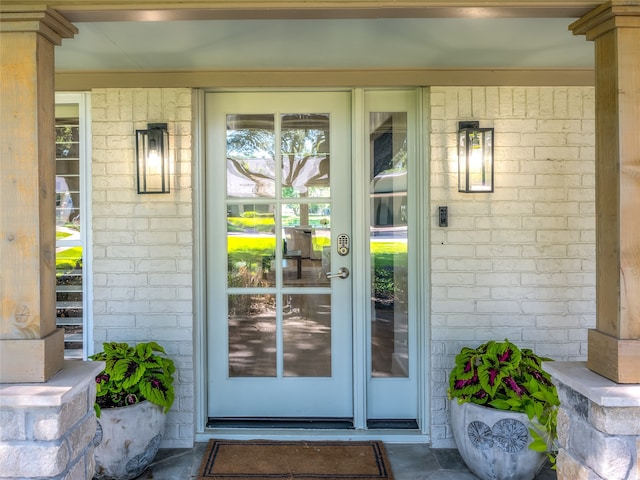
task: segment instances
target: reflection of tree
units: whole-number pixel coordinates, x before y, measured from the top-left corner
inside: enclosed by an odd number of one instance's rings
[[[292,128],[285,131],[282,136],[283,186],[296,188],[302,192],[306,192],[306,186],[314,184],[322,180],[328,181],[329,175],[329,157],[325,154],[327,150],[327,138],[326,130],[313,128],[309,129],[297,128]],[[315,121],[326,121],[326,117],[318,116],[322,118]],[[304,119],[309,121],[309,115],[304,115]]]
[[[261,129],[241,129],[227,131],[227,158],[233,165],[238,172],[244,176],[255,179],[259,178],[273,180],[274,178],[274,156],[275,158],[273,132]],[[250,162],[257,159],[265,160],[262,162]],[[260,170],[255,169],[258,164],[262,167]]]
[[[371,177],[372,179],[385,172],[396,171],[406,171],[407,140],[406,129],[406,113],[391,113],[383,112],[381,113],[371,113],[371,120],[376,126],[370,136],[373,152],[373,160],[371,168]]]
[[[281,151],[282,155],[282,179],[283,193],[293,197],[296,191],[306,192],[307,186],[323,181],[328,182],[329,164],[326,148],[328,141],[328,115],[286,115],[282,117]],[[232,125],[227,132],[227,159],[231,183],[233,176],[244,179],[255,185],[253,193],[259,196],[272,196],[276,178],[275,159],[276,155],[274,133],[271,125],[264,126],[266,120],[261,116],[248,115],[236,117]]]

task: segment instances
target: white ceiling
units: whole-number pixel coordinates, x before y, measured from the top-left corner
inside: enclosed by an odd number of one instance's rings
[[[420,18],[410,19],[388,18],[379,19],[247,20],[220,20],[149,22],[75,22],[80,32],[72,39],[65,39],[56,50],[56,70],[129,70],[210,69],[400,68],[487,68],[593,68],[593,42],[587,42],[583,36],[574,37],[567,27],[575,18]]]

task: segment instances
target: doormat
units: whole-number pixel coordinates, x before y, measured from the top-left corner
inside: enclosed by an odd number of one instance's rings
[[[214,479],[219,480],[264,480],[271,479],[316,480],[320,479],[353,480],[394,479],[382,441],[359,441],[349,442],[327,441],[314,442],[274,441],[255,440],[249,441],[210,440],[205,452],[199,472],[198,480]]]

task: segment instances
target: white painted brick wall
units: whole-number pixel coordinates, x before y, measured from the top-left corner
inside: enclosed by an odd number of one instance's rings
[[[542,88],[526,87],[433,87],[430,96],[430,199],[433,216],[431,227],[431,310],[429,316],[431,336],[431,434],[434,447],[454,446],[447,420],[447,379],[456,353],[464,345],[476,345],[489,339],[506,338],[557,360],[583,360],[587,352],[586,329],[595,326],[594,88],[584,87]],[[102,341],[158,341],[164,345],[178,364],[177,398],[170,415],[163,446],[188,447],[193,441],[194,386],[193,381],[192,243],[191,92],[187,89],[102,89],[93,91],[93,129],[94,339],[99,350]],[[458,194],[455,137],[459,120],[477,120],[496,129],[496,191],[491,194]],[[135,193],[134,132],[151,122],[168,122],[173,170],[170,195],[139,195]],[[438,228],[435,213],[438,204],[449,206],[449,228]]]
[[[177,366],[176,384],[177,398],[169,414],[162,447],[189,447],[193,444],[194,428],[192,337],[193,333],[192,284],[192,191],[191,187],[192,97],[191,89],[97,89],[92,92],[92,130],[93,138],[92,177],[94,301],[94,350],[101,351],[103,341],[141,342],[154,340],[163,345]],[[136,188],[135,161],[135,130],[156,122],[168,123],[172,170],[170,195],[138,195]]]
[[[594,89],[588,87],[432,87],[431,92],[431,123],[430,146],[432,231],[431,238],[431,310],[432,440],[435,447],[454,447],[445,411],[448,374],[461,346],[475,346],[488,340],[508,338],[521,346],[533,348],[538,354],[558,360],[585,360],[587,351],[586,329],[595,327],[595,292]],[[460,120],[479,120],[481,127],[495,127],[495,192],[490,194],[465,194],[457,192],[457,157],[455,134]],[[438,228],[436,210],[441,205],[449,206],[449,228]]]

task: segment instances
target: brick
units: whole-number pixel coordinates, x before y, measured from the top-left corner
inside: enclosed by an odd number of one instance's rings
[[[477,312],[482,313],[491,313],[495,314],[500,313],[521,313],[520,303],[517,301],[496,301],[498,300],[485,301],[478,299],[475,300]]]
[[[457,327],[464,327],[468,326],[469,318],[468,314],[453,314],[448,316],[446,322],[446,326],[454,328]],[[474,315],[474,321],[478,327],[489,325],[491,324],[491,315]]]
[[[167,285],[167,282],[171,282],[171,285],[180,286],[191,286],[193,283],[193,278],[190,273],[172,274],[168,280],[168,276],[164,273],[148,273],[148,285],[155,286],[162,286]]]
[[[171,327],[175,328],[179,326],[175,315],[169,315],[164,313],[162,314],[156,314],[140,315],[140,314],[136,316],[136,325],[142,327],[150,327],[154,328],[159,327]]]
[[[536,239],[536,232],[533,230],[504,230],[500,231],[491,231],[491,238],[492,242],[497,243],[534,243]]]
[[[519,271],[519,272],[526,271],[536,271],[536,262],[532,259],[503,258],[496,258],[493,262],[493,270],[497,272],[498,271],[510,272]]]
[[[168,301],[173,301],[176,297],[176,291],[174,287],[148,287],[144,289],[138,289],[136,293],[136,298],[139,300]]]
[[[150,302],[146,300],[129,300],[127,301],[107,301],[107,312],[111,314],[127,314],[144,313],[149,311]]]
[[[170,231],[166,232],[160,231],[152,231],[148,232],[140,232],[136,235],[136,239],[137,243],[142,244],[149,244],[153,245],[164,244],[172,244],[177,243],[177,239],[180,232]]]
[[[135,273],[131,274],[125,273],[116,273],[112,274],[106,274],[106,285],[113,287],[121,287],[125,285],[132,287],[142,287],[148,285],[148,278],[146,273]]]
[[[447,298],[454,299],[477,298],[489,298],[490,295],[490,291],[488,287],[482,287],[478,286],[476,287],[447,287],[446,292]]]
[[[129,260],[113,259],[107,262],[103,262],[95,261],[93,265],[93,271],[97,273],[106,273],[110,272],[127,273],[134,273],[136,269],[135,270],[135,265],[134,260]]]
[[[567,307],[566,302],[552,301],[545,301],[531,302],[525,301],[521,303],[523,312],[533,314],[561,314],[567,312]]]
[[[568,246],[560,244],[539,244],[535,245],[526,245],[522,246],[523,257],[527,258],[532,257],[532,258],[543,257],[563,257],[567,255]]]
[[[493,286],[509,286],[520,285],[520,273],[492,273],[483,272],[476,274],[476,280],[479,285]]]

